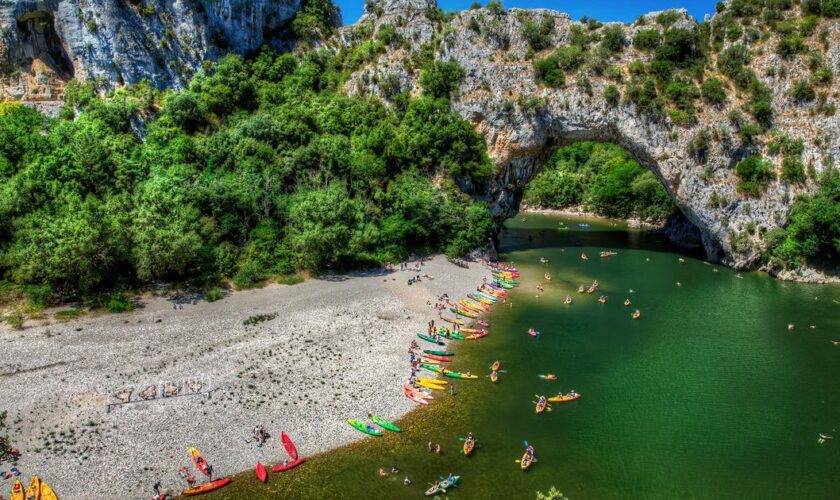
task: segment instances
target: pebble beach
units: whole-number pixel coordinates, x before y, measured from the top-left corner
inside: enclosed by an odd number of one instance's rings
[[[155,481],[176,492],[186,487],[177,470],[190,464],[187,448],[196,446],[214,466],[214,478],[254,468],[257,461],[271,466],[286,458],[279,440],[281,430],[291,435],[303,457],[338,447],[362,437],[344,421],[348,418],[364,419],[369,412],[394,420],[415,408],[400,389],[409,375],[407,346],[436,314],[432,306],[440,295],[461,296],[476,288],[487,271],[477,262],[464,269],[439,256],[425,262],[420,271],[379,271],[314,278],[293,286],[273,284],[264,288],[234,292],[213,303],[202,301],[175,309],[165,297],[148,297],[135,312],[84,317],[66,322],[30,326],[19,332],[0,327],[4,347],[0,355],[0,412],[6,410],[11,443],[23,453],[18,465],[24,485],[36,473],[63,498],[150,498]],[[263,424],[272,436],[263,448],[257,448],[250,436],[256,424]],[[424,273],[433,277],[408,286],[407,279]],[[9,492],[13,479],[0,479],[0,492]]]

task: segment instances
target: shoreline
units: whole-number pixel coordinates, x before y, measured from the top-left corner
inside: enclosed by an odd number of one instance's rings
[[[118,491],[130,498],[149,497],[154,481],[177,492],[185,486],[176,470],[190,465],[187,448],[195,445],[215,467],[214,478],[251,470],[258,459],[267,465],[282,461],[284,455],[278,438],[286,430],[304,457],[331,451],[360,439],[359,433],[344,422],[346,418],[363,418],[369,411],[397,421],[416,407],[400,390],[409,373],[406,348],[427,320],[438,295],[462,296],[473,289],[487,271],[479,262],[464,270],[438,255],[425,263],[421,271],[377,271],[311,279],[293,286],[279,285],[233,293],[214,303],[200,302],[175,311],[167,299],[153,296],[134,312],[81,317],[62,323],[16,331],[0,326],[5,342],[0,400],[4,402],[12,445],[24,453],[18,464],[24,483],[36,473],[65,498],[102,498]],[[255,424],[265,424],[272,437],[260,450],[247,441]],[[131,387],[131,404],[106,407],[120,390]],[[434,276],[409,286],[405,280],[419,273]],[[154,386],[158,397],[145,402],[140,393]],[[185,397],[165,397],[160,393],[174,387]],[[13,480],[2,480],[0,489],[10,488]],[[253,326],[242,324],[251,317]]]
[[[523,206],[520,208],[519,213],[526,213],[561,216],[588,217],[605,220],[624,221],[628,226],[628,228],[650,230],[663,229],[666,225],[667,221],[651,222],[634,217],[625,219],[619,218],[611,218],[592,212],[585,210],[581,205],[560,209],[547,208]]]

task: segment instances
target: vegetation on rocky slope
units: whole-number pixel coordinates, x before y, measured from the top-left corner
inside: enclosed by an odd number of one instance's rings
[[[61,119],[50,119],[22,105],[6,105],[0,113],[0,285],[8,299],[22,292],[41,305],[57,299],[96,296],[107,290],[164,280],[206,284],[229,279],[242,286],[252,286],[276,274],[365,266],[404,258],[408,253],[441,250],[458,256],[484,244],[491,225],[488,207],[462,193],[450,178],[454,175],[481,185],[492,169],[480,137],[436,94],[403,100],[403,107],[388,108],[376,99],[347,98],[336,91],[338,74],[333,53],[319,49],[297,57],[265,51],[250,62],[232,55],[196,74],[185,91],[159,94],[144,85],[122,90],[107,98],[95,98],[91,86],[71,85]],[[137,116],[152,118],[138,130]]]

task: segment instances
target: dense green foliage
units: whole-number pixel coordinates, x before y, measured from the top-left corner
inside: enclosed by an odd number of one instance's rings
[[[430,68],[440,76],[425,78],[430,95],[413,99],[402,95],[402,105],[389,110],[380,101],[345,97],[335,91],[339,79],[334,56],[326,51],[311,51],[299,57],[265,52],[249,62],[231,55],[194,76],[186,90],[158,96],[142,85],[100,100],[82,86],[72,85],[67,96],[83,110],[77,119],[49,119],[28,108],[10,105],[0,110],[0,280],[43,300],[93,295],[105,289],[139,285],[156,280],[188,280],[202,284],[230,278],[240,285],[253,285],[274,274],[367,265],[405,257],[409,252],[441,250],[460,255],[485,243],[491,217],[485,205],[474,202],[452,183],[452,177],[479,185],[492,171],[482,140],[466,122],[453,113],[443,95],[452,90],[458,71],[443,62]],[[142,141],[133,131],[132,117],[156,110],[157,118],[145,124]],[[100,302],[116,311],[131,307],[122,295],[109,295]],[[72,108],[61,114],[72,118]]]
[[[770,240],[771,254],[785,266],[799,266],[808,261],[822,263],[840,263],[840,176],[835,169],[830,169],[824,174],[819,191],[809,196],[799,196],[792,207],[789,224],[775,242]]]
[[[522,23],[522,35],[529,44],[530,48],[535,51],[539,51],[549,47],[555,29],[554,18],[550,16],[544,16],[538,20],[530,19],[525,19]]]
[[[625,218],[635,216],[645,219],[661,219],[671,214],[676,210],[667,192],[658,179],[648,170],[640,166],[627,151],[611,143],[582,142],[556,150],[540,174],[533,179],[526,189],[523,201],[530,205],[551,208],[563,208],[581,205],[594,212],[607,216]]]
[[[740,161],[736,166],[736,173],[739,178],[738,190],[742,193],[748,196],[759,196],[769,183],[774,177],[772,165],[759,155],[752,155]]]

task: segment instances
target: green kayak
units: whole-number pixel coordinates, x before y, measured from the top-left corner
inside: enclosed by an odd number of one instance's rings
[[[374,436],[381,437],[383,432],[375,428],[370,425],[363,423],[353,419],[347,419],[347,422],[352,426],[358,430],[362,432]]]
[[[446,376],[451,378],[466,379],[475,379],[479,378],[476,375],[450,371],[444,369],[443,374]]]
[[[424,364],[420,364],[420,367],[434,372],[437,373],[441,373],[442,368],[440,366],[436,365],[427,364],[423,363]]]
[[[401,429],[389,421],[377,416],[371,416],[370,419],[376,424],[388,430],[395,432],[401,432]]]
[[[433,355],[450,357],[455,355],[455,353],[446,351],[432,350],[423,350],[424,353]]]
[[[426,341],[438,344],[441,344],[440,340],[436,340],[430,336],[419,333],[417,333],[417,336],[422,339]]]

